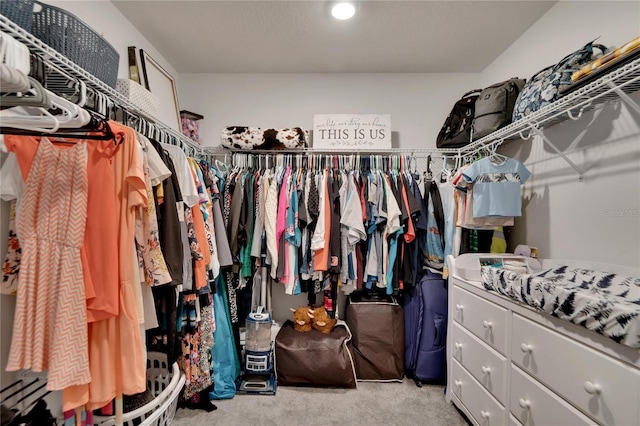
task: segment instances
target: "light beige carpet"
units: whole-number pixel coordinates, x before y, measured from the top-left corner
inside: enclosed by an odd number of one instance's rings
[[[433,386],[425,385],[421,388],[416,387],[413,381],[405,379],[403,383],[358,383],[358,389],[350,390],[289,387],[279,387],[275,396],[239,395],[230,400],[214,401],[219,409],[210,413],[199,410],[178,409],[173,426],[187,426],[222,425],[228,426],[252,425],[291,425],[302,426],[339,424],[347,426],[358,425],[391,425],[466,426],[467,422],[452,405],[446,402],[442,386]]]

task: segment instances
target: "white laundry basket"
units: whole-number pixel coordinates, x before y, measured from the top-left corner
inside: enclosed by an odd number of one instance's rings
[[[166,354],[150,351],[147,355],[147,380],[148,388],[155,397],[152,401],[137,409],[123,414],[123,426],[161,426],[170,425],[175,415],[179,397],[186,379],[179,369],[177,363],[173,364],[171,373],[169,372]],[[115,417],[101,417],[95,416],[94,421],[96,425],[105,426],[115,425]]]

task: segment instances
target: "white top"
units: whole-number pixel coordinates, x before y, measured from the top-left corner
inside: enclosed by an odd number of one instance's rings
[[[17,226],[24,185],[16,154],[10,151],[0,171],[0,198],[5,201],[16,200],[15,215],[15,219],[16,227],[15,232],[18,234]]]
[[[319,213],[314,233],[311,240],[311,250],[315,252],[324,248],[326,243],[325,238],[325,210],[326,212],[325,202],[326,169],[322,175],[318,176],[318,184],[317,186],[319,194]]]
[[[16,154],[10,151],[0,171],[0,198],[5,201],[16,200],[20,201],[24,189],[24,185]]]
[[[160,145],[169,153],[174,164],[183,200],[188,207],[192,207],[199,203],[200,199],[186,154],[184,153],[182,149],[174,145],[161,143]]]
[[[157,186],[166,179],[171,176],[171,172],[162,160],[158,153],[147,138],[143,135],[139,133],[136,133],[136,137],[139,144],[146,153],[149,167],[149,171],[151,183],[152,186]]]
[[[276,225],[278,202],[278,184],[276,176],[269,175],[268,177],[270,181],[265,207],[265,217],[264,222],[265,226],[267,250],[267,257],[272,266],[271,271],[271,275],[275,280],[278,260],[278,256],[276,236]],[[265,181],[265,189],[267,188]]]

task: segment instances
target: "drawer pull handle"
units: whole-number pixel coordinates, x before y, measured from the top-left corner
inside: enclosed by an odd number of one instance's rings
[[[525,353],[530,353],[534,350],[533,349],[532,345],[529,345],[525,343],[522,343],[520,347],[522,352]]]
[[[490,321],[486,321],[486,319],[483,323],[483,327],[486,328],[492,328],[492,322]]]
[[[454,382],[455,386],[460,387],[462,386],[462,382],[458,380],[455,380]]]
[[[485,374],[490,374],[491,370],[491,368],[490,367],[482,366],[481,369],[482,373]]]
[[[456,310],[461,311],[463,310],[463,305],[461,304],[456,304],[455,306]]]
[[[487,411],[481,410],[481,417],[484,419],[488,419],[490,417],[490,413]]]
[[[461,349],[463,345],[461,343],[457,342],[455,344],[455,348],[459,350],[460,349]]]
[[[601,386],[599,384],[590,382],[591,381],[586,381],[584,384],[584,388],[587,393],[592,395],[596,394],[600,394],[602,390]]]
[[[520,407],[524,409],[529,409],[531,406],[531,404],[529,400],[526,400],[522,398],[520,398],[518,402],[519,402]]]

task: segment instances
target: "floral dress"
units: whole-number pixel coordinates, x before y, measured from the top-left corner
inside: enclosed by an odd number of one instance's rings
[[[199,296],[192,294],[183,294],[181,315],[179,319],[183,334],[181,341],[181,355],[178,359],[178,363],[185,376],[186,380],[182,395],[182,400],[187,400],[209,387],[213,384],[213,367],[211,355],[211,349],[213,345],[213,306],[211,294]],[[198,308],[201,321],[196,321]],[[200,303],[196,303],[198,298]]]
[[[4,260],[3,269],[3,274],[2,283],[0,287],[0,293],[4,294],[13,295],[17,294],[18,282],[18,275],[20,267],[20,262],[22,251],[17,237],[15,225],[16,207],[16,200],[11,200],[10,207],[9,223],[8,246],[8,250]]]
[[[145,182],[148,198],[148,202],[147,206],[136,214],[135,240],[139,263],[144,273],[145,282],[150,286],[154,286],[166,284],[171,282],[172,278],[169,272],[162,252],[159,240],[159,232],[154,199],[152,189],[148,159],[146,153],[147,147],[143,147],[144,155],[142,155]]]

